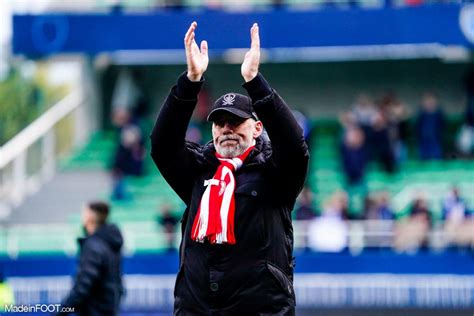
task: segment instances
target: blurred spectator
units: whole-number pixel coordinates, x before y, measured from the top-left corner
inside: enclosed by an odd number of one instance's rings
[[[364,237],[363,239],[367,247],[385,247],[388,245],[392,245],[393,241],[390,233],[393,232],[393,222],[394,214],[390,205],[390,197],[388,192],[383,191],[378,193],[372,193],[366,196],[364,208],[364,217],[367,221],[364,222]]]
[[[311,141],[312,128],[311,121],[301,112],[296,110],[292,110],[292,112],[299,125],[303,130],[303,134],[307,145],[310,151]]]
[[[370,194],[367,194],[364,200],[363,211],[364,215],[364,219],[371,220],[371,219],[375,219],[378,217],[377,210],[377,203],[376,198],[372,193],[368,193]]]
[[[380,161],[387,172],[395,172],[395,160],[394,139],[386,113],[376,107],[372,100],[365,93],[358,96],[351,112],[343,115],[340,120],[343,126],[348,130],[352,128],[356,125],[362,129],[364,137],[363,146],[359,151],[363,152],[365,148],[366,160],[372,160]],[[360,165],[358,169],[360,170]]]
[[[465,121],[461,127],[457,139],[457,147],[460,153],[464,155],[469,156],[474,155],[474,69],[471,69],[465,79],[465,86],[467,97],[467,101],[465,115]]]
[[[3,271],[2,271],[0,267],[0,312],[5,312],[5,307],[10,305],[14,305],[15,304],[14,295],[13,289],[11,287],[7,282],[4,277]]]
[[[366,203],[365,210],[365,218],[369,220],[392,220],[394,217],[394,213],[390,205],[390,198],[389,193],[384,191],[378,194],[374,197],[368,196]]]
[[[343,141],[340,148],[343,168],[349,186],[362,184],[366,165],[368,161],[365,146],[365,136],[361,128],[354,126],[349,128],[345,131]]]
[[[163,204],[161,208],[161,214],[158,215],[158,223],[163,227],[166,238],[167,247],[168,247],[167,251],[174,251],[176,248],[176,226],[180,220],[175,216],[174,217],[172,210],[171,205],[167,204]]]
[[[430,211],[428,207],[428,203],[426,199],[423,195],[419,195],[414,201],[410,209],[410,218],[416,220],[420,220],[418,221],[424,222],[429,226],[431,226],[432,219]]]
[[[389,126],[387,119],[382,112],[378,112],[374,119],[372,124],[372,128],[368,135],[368,139],[371,151],[371,158],[381,162],[386,172],[392,173],[395,172],[395,154],[393,141],[393,137],[391,137]]]
[[[447,235],[448,243],[458,246],[474,246],[474,219],[467,206],[466,202],[460,195],[459,188],[454,186],[443,201],[442,207],[444,223],[444,230]]]
[[[454,186],[446,197],[443,201],[443,205],[442,209],[443,215],[443,219],[448,222],[459,222],[463,220],[469,213],[464,199],[460,196],[459,187]]]
[[[434,93],[430,92],[427,92],[422,95],[421,108],[417,119],[416,126],[417,132],[419,153],[422,160],[437,159],[442,159],[442,138],[444,127],[444,120],[445,122],[444,114],[438,101],[438,99]]]
[[[143,168],[146,151],[145,148],[143,134],[139,126],[132,118],[129,112],[124,109],[116,109],[113,114],[113,120],[118,130],[119,138],[112,165],[113,185],[113,189],[112,198],[120,200],[129,198],[125,187],[124,176],[141,176],[143,173]]]
[[[390,131],[390,137],[393,144],[393,148],[396,162],[400,163],[407,158],[407,144],[409,133],[409,113],[406,104],[399,100],[393,92],[389,92],[384,95],[381,101],[381,108],[382,112],[387,119]]]
[[[313,194],[309,186],[305,186],[299,196],[297,200],[297,206],[295,210],[295,219],[298,220],[309,220],[314,218],[315,216],[315,211],[313,205]]]
[[[365,131],[370,128],[378,112],[374,102],[367,94],[361,93],[357,98],[355,102],[352,106],[352,114],[356,123]]]
[[[431,214],[425,197],[421,194],[415,198],[410,209],[409,217],[401,220],[397,225],[394,238],[394,246],[396,250],[401,251],[413,252],[417,250],[421,247],[427,246],[428,240],[428,234],[430,230],[432,222]]]
[[[474,153],[474,125],[463,124],[461,127],[457,137],[457,147],[459,152],[463,155],[469,157],[473,155]],[[474,103],[473,106],[474,108]]]
[[[312,220],[308,228],[308,243],[311,249],[315,251],[330,252],[339,252],[345,249],[348,243],[348,225],[346,221],[347,195],[345,192],[336,192],[325,205],[321,216]]]

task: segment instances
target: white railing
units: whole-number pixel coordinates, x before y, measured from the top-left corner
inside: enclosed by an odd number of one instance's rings
[[[58,156],[71,153],[71,150],[83,144],[89,136],[93,126],[89,111],[91,99],[85,97],[86,91],[79,87],[52,107],[0,148],[0,221],[6,221],[12,209],[20,205],[28,195],[35,192],[54,175],[56,169]]]
[[[22,253],[47,253],[52,252],[65,254],[71,256],[76,254],[77,249],[76,238],[82,234],[79,224],[67,223],[65,224],[24,224],[5,227],[0,234],[0,248],[4,244],[4,249],[0,249],[0,253],[5,253],[13,259]],[[346,222],[348,228],[345,248],[355,255],[368,247],[391,248],[395,246],[396,236],[396,222],[392,221],[357,220]],[[156,222],[141,222],[127,223],[119,225],[124,237],[124,254],[129,256],[141,251],[158,251],[167,248],[167,235]],[[310,221],[294,221],[294,245],[295,251],[313,249],[309,239],[312,232],[309,228]],[[441,227],[436,227],[426,233],[427,245],[436,250],[440,250],[449,245],[453,237],[452,232],[447,232]],[[174,242],[177,250],[181,236],[181,232],[176,232]],[[404,249],[395,249],[400,252]]]
[[[69,95],[55,105],[18,134],[12,139],[0,148],[0,172],[1,176],[0,187],[0,196],[4,202],[8,203],[10,207],[18,206],[24,199],[27,194],[35,190],[39,185],[52,177],[56,167],[56,160],[57,156],[56,151],[57,132],[53,128],[69,114],[73,114],[74,124],[73,138],[67,147],[73,148],[78,145],[83,141],[85,136],[80,127],[84,120],[81,114],[81,106],[85,103],[78,91]],[[28,160],[40,160],[39,166],[33,170],[27,170],[31,168],[28,164]],[[40,147],[33,148],[36,143]]]

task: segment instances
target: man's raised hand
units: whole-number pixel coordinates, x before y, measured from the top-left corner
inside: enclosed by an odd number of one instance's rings
[[[199,48],[195,40],[195,30],[197,26],[197,22],[193,22],[190,26],[188,30],[185,35],[184,42],[186,54],[187,68],[187,77],[192,81],[199,81],[202,77],[208,66],[209,61],[208,52],[208,48],[207,41],[203,40],[201,43]]]
[[[257,23],[254,23],[250,31],[251,37],[251,46],[250,50],[246,54],[244,60],[241,67],[241,73],[245,81],[248,82],[254,78],[258,73],[259,66],[260,60],[260,47],[259,28]]]

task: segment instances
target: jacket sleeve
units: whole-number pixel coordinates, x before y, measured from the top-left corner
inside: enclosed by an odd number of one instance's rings
[[[295,199],[301,190],[304,184],[308,168],[309,154],[302,130],[284,100],[270,86],[263,76],[259,73],[255,78],[243,85],[252,100],[254,110],[261,121],[269,136],[272,146],[272,159],[278,171],[278,187],[282,191],[280,196],[286,197],[288,202],[293,203]]]
[[[203,82],[203,78],[200,82],[191,82],[184,73],[179,78],[176,86],[173,87],[161,109],[151,134],[151,156],[163,176],[169,184],[182,200],[188,205],[191,199],[192,187],[195,178],[196,164],[194,157],[188,149],[189,146],[198,146],[185,141],[186,131],[193,111],[197,103],[197,97]]]
[[[86,242],[82,251],[80,259],[79,268],[76,276],[75,283],[67,298],[63,301],[62,306],[75,308],[76,312],[79,307],[84,304],[88,297],[92,288],[99,278],[102,265],[102,257],[99,249],[94,249],[90,243]]]

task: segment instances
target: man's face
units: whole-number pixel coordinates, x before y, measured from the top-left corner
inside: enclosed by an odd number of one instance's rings
[[[97,225],[97,217],[96,215],[89,207],[85,206],[82,211],[82,224],[88,235],[92,235],[94,232]]]
[[[241,118],[229,113],[222,113],[213,123],[212,128],[213,142],[217,152],[222,156],[228,158],[233,158],[238,156],[245,152],[250,146],[254,145],[256,138],[261,135],[263,128],[261,121],[256,121],[250,118],[249,119]]]

